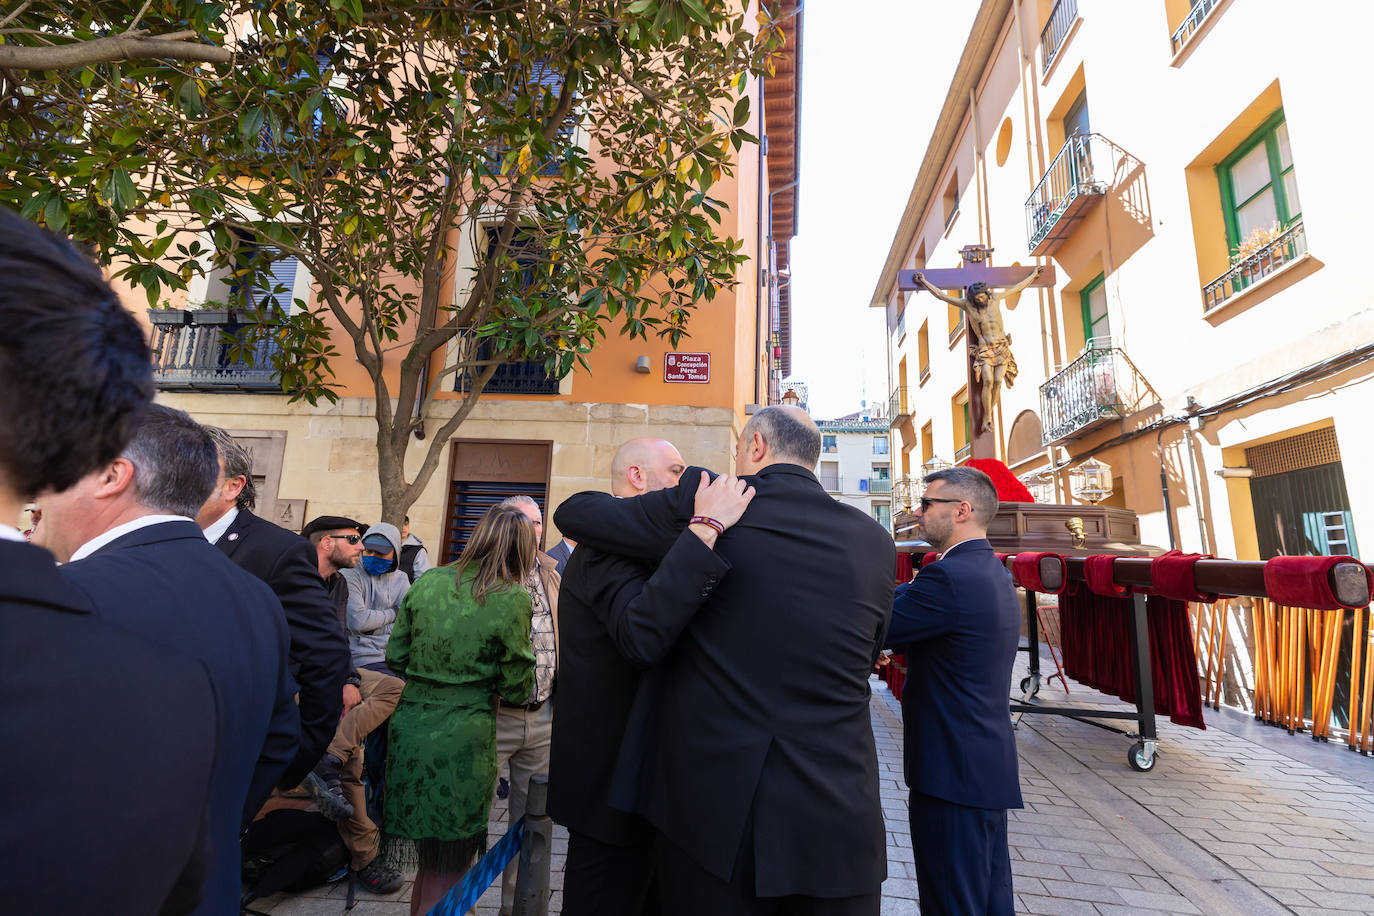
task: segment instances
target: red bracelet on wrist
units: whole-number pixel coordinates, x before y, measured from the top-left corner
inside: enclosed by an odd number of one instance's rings
[[[715,519],[705,516],[698,515],[691,518],[689,524],[703,524],[715,530],[718,535],[723,535],[725,530],[725,526]]]

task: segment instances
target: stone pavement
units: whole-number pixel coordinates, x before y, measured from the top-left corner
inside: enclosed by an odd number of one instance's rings
[[[1010,815],[1010,840],[1018,912],[1033,914],[1181,913],[1185,914],[1374,913],[1374,760],[1253,723],[1246,716],[1207,710],[1209,729],[1201,731],[1159,721],[1160,757],[1151,773],[1136,773],[1125,764],[1129,739],[1078,721],[1048,716],[1025,716],[1017,730],[1025,808]],[[899,703],[875,680],[872,713],[882,775],[882,799],[888,823],[889,880],[884,884],[883,916],[905,916],[919,912],[902,771],[902,733]],[[342,916],[345,888],[337,886],[261,902],[254,907],[275,916]],[[410,884],[384,899],[360,891],[354,916],[406,916]],[[554,839],[551,914],[558,914],[566,833],[558,828]],[[1071,682],[1070,704],[1121,709],[1125,706]],[[497,916],[500,893],[491,889],[478,904],[477,916]],[[1058,704],[1065,699],[1058,684],[1042,687],[1040,699]],[[493,813],[492,836],[504,830],[504,802]]]

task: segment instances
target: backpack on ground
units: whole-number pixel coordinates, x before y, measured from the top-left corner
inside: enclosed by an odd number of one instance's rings
[[[340,838],[337,825],[315,811],[278,808],[250,825],[242,843],[242,879],[245,886],[241,909],[245,913],[254,913],[246,907],[252,901],[281,892],[298,892],[315,888],[347,876],[351,856]]]

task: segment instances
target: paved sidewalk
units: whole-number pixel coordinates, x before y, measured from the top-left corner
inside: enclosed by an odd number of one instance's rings
[[[1151,773],[1136,773],[1125,764],[1129,739],[1078,721],[1026,715],[1017,731],[1025,809],[1011,813],[1010,833],[1018,912],[1033,914],[1117,914],[1151,912],[1253,916],[1282,913],[1374,913],[1374,759],[1353,755],[1337,744],[1318,745],[1226,712],[1207,711],[1209,728],[1204,732],[1160,721],[1160,758]],[[919,913],[902,769],[902,730],[899,703],[875,680],[872,712],[888,826],[889,879],[884,886],[883,916]],[[342,916],[345,888],[337,886],[261,902],[254,907],[277,916]],[[360,891],[354,916],[406,916],[411,884],[384,899]],[[551,914],[559,913],[566,833],[557,828],[554,843]],[[1070,704],[1122,709],[1124,705],[1071,682]],[[480,916],[497,916],[500,891],[489,890],[475,911]],[[1059,704],[1066,699],[1057,683],[1041,689],[1041,699]],[[492,837],[504,832],[504,801],[493,812]]]

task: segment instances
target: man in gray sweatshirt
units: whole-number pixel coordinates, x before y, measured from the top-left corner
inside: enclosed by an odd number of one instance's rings
[[[385,665],[386,646],[403,598],[410,585],[409,577],[399,569],[401,538],[396,526],[379,522],[368,529],[363,538],[363,555],[358,567],[339,570],[348,582],[347,626],[351,653],[355,666],[392,675]]]

